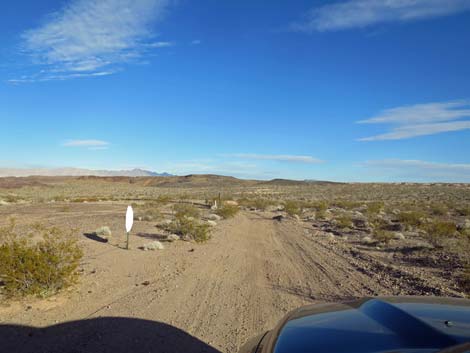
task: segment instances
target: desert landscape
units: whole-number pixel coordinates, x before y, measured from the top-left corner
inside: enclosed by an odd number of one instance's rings
[[[28,239],[28,244],[38,244],[57,229],[80,250],[70,283],[33,291],[31,286],[11,285],[5,266],[0,268],[1,291],[0,324],[26,327],[25,339],[34,339],[33,328],[54,326],[60,331],[61,325],[72,321],[117,318],[147,320],[165,325],[160,342],[169,342],[164,332],[175,337],[170,346],[162,346],[160,351],[211,352],[235,352],[248,339],[269,329],[290,310],[305,304],[347,300],[367,296],[390,295],[416,295],[458,297],[464,298],[470,295],[470,184],[356,183],[340,183],[275,179],[270,181],[245,180],[215,175],[189,175],[153,177],[48,177],[0,178],[0,240],[5,261],[7,245],[21,238]],[[125,212],[128,204],[134,207],[134,225],[130,235],[130,249],[126,250]],[[84,342],[73,336],[73,330],[67,330],[63,336],[79,345],[100,341],[93,334]],[[148,338],[138,336],[137,351],[147,351]],[[119,346],[119,339],[111,344]],[[47,351],[55,351],[49,344]]]

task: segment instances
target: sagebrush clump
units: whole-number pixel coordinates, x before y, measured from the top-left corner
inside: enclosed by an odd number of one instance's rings
[[[83,254],[71,232],[67,233],[57,227],[49,228],[37,225],[31,229],[28,234],[21,235],[16,232],[15,222],[11,221],[9,226],[0,229],[0,292],[7,297],[20,297],[30,295],[45,297],[51,295],[75,282],[77,275],[76,271]],[[40,239],[33,241],[32,237]]]

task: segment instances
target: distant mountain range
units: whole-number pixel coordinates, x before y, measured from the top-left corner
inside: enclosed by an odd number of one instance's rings
[[[53,169],[43,168],[26,169],[16,168],[0,168],[0,177],[15,177],[38,176],[90,176],[113,177],[117,176],[134,177],[173,176],[167,173],[158,173],[142,169],[122,170],[96,170],[76,168],[57,168]]]

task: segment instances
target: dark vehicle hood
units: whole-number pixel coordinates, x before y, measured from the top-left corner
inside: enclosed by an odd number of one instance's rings
[[[463,299],[452,299],[432,297],[389,297],[385,298],[367,298],[357,301],[338,304],[322,304],[303,307],[293,311],[282,320],[277,327],[265,336],[257,352],[293,353],[310,352],[399,352],[434,352],[470,341],[470,301]]]

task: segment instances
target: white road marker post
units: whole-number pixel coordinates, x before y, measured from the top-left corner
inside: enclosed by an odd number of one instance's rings
[[[132,228],[133,224],[134,214],[133,210],[131,206],[129,206],[127,207],[126,216],[126,222],[125,220],[126,232],[127,236],[126,237],[126,248],[128,251],[129,247],[129,234]]]

